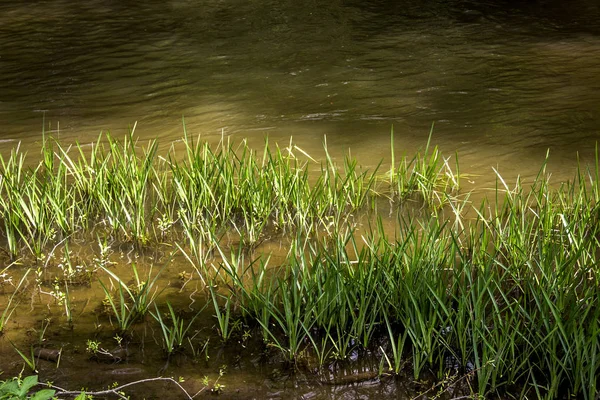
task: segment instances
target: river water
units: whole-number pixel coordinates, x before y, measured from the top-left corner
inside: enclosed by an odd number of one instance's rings
[[[143,139],[159,137],[164,149],[183,135],[183,116],[189,133],[216,141],[223,133],[261,144],[265,136],[286,143],[291,136],[308,153],[321,155],[324,134],[334,156],[351,150],[361,163],[372,166],[389,156],[389,132],[394,126],[397,150],[410,154],[426,141],[431,125],[435,123],[433,140],[448,156],[457,151],[464,171],[482,176],[471,179],[478,188],[494,180],[492,166],[508,177],[535,175],[548,150],[558,180],[571,178],[578,151],[583,160],[591,160],[600,129],[600,3],[592,0],[556,1],[461,1],[309,0],[302,2],[291,0],[150,0],[145,2],[48,0],[0,3],[0,151],[12,148],[19,139],[27,149],[40,141],[43,124],[66,142],[95,140],[100,131],[109,130],[118,137],[137,121],[136,133]]]
[[[309,154],[321,155],[324,135],[332,154],[339,157],[350,150],[360,163],[372,167],[389,158],[390,129],[394,128],[396,150],[410,154],[425,143],[433,123],[433,141],[447,155],[459,154],[462,172],[469,172],[470,190],[494,186],[493,166],[508,178],[534,176],[550,150],[550,168],[558,181],[572,178],[578,155],[584,162],[593,160],[595,144],[600,137],[600,4],[595,0],[550,1],[388,0],[149,0],[143,2],[100,0],[13,1],[0,1],[0,152],[4,154],[20,141],[24,149],[35,149],[41,140],[42,126],[65,142],[88,143],[107,130],[122,136],[137,121],[136,134],[142,139],[159,138],[163,151],[183,136],[182,117],[189,133],[217,142],[223,134],[261,146],[265,137],[287,144],[290,137]],[[257,396],[279,397],[293,392],[296,398],[344,398],[403,397],[396,385],[350,386],[337,390],[328,386],[273,388]],[[234,381],[259,379],[251,371]]]

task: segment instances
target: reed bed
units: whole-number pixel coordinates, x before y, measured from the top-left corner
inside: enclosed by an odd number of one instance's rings
[[[16,148],[7,159],[0,159],[0,218],[3,224],[4,248],[12,259],[32,257],[40,264],[49,250],[76,237],[96,236],[101,249],[97,271],[116,330],[123,336],[148,312],[161,327],[166,355],[186,350],[186,338],[196,354],[190,336],[199,314],[185,321],[168,302],[166,318],[160,312],[161,297],[156,274],[144,278],[131,263],[133,285],[112,271],[105,255],[107,238],[145,248],[175,241],[202,284],[205,297],[197,303],[213,312],[215,331],[226,346],[239,331],[240,322],[261,337],[267,349],[274,349],[291,365],[322,371],[333,364],[349,363],[358,355],[376,356],[383,372],[419,379],[431,373],[441,382],[462,382],[472,395],[559,398],[572,395],[595,400],[600,376],[600,321],[598,264],[600,229],[600,163],[576,171],[574,181],[551,187],[544,165],[532,185],[524,186],[519,180],[512,187],[498,174],[494,196],[473,207],[460,192],[458,162],[454,169],[428,141],[423,152],[396,162],[392,146],[392,167],[389,172],[364,171],[349,157],[338,164],[327,152],[318,175],[309,174],[308,164],[316,162],[292,143],[284,149],[266,144],[259,154],[243,143],[235,146],[223,139],[216,147],[184,136],[184,153],[158,157],[156,141],[140,147],[132,134],[120,141],[104,135],[90,147],[64,147],[48,138],[44,143],[40,164],[28,168],[25,155]],[[417,214],[398,213],[391,233],[376,210],[379,198],[398,203],[410,201],[424,208]],[[288,253],[274,265],[269,255],[259,251],[262,241],[284,242]],[[2,314],[2,326],[13,312],[10,303]]]
[[[352,351],[373,351],[373,343],[382,343],[379,347],[390,371],[398,374],[409,365],[416,380],[426,372],[434,372],[441,380],[450,373],[472,375],[474,382],[471,390],[482,396],[516,394],[555,398],[573,394],[591,400],[596,396],[600,371],[598,256],[598,207],[594,188],[565,186],[552,195],[544,182],[526,194],[519,185],[506,193],[502,206],[492,209],[483,206],[478,217],[460,231],[436,217],[425,223],[399,218],[397,235],[392,239],[381,229],[360,235],[361,245],[352,229],[330,242],[313,244],[303,238],[294,241],[287,262],[266,280],[267,263],[261,263],[248,284],[234,260],[224,261],[225,280],[232,280],[244,317],[258,323],[267,342],[279,349],[292,361],[297,362],[308,348],[322,364],[347,359]]]
[[[207,242],[212,233],[234,230],[247,248],[256,247],[269,233],[293,231],[299,229],[315,230],[364,207],[374,192],[376,172],[359,172],[355,161],[347,159],[340,169],[329,157],[318,176],[310,176],[306,165],[310,160],[302,161],[291,151],[296,149],[300,155],[304,153],[292,145],[286,149],[272,148],[266,143],[261,157],[244,143],[234,146],[224,140],[216,146],[184,137],[185,153],[182,160],[173,150],[166,158],[157,157],[157,143],[153,140],[143,147],[138,144],[132,134],[119,141],[108,135],[101,135],[95,143],[65,147],[45,137],[39,164],[32,168],[24,152],[17,146],[7,158],[0,158],[0,217],[3,223],[4,247],[11,256],[18,257],[28,253],[40,259],[45,251],[69,236],[99,231],[142,246],[163,241],[174,228],[180,228],[192,246],[194,254],[201,254],[199,243]]]

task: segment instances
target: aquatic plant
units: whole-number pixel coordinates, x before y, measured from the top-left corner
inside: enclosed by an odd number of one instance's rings
[[[456,193],[460,188],[460,171],[458,163],[458,157],[455,157],[455,171],[450,167],[449,158],[443,158],[437,146],[431,147],[431,141],[433,133],[433,125],[432,125],[426,145],[423,151],[419,151],[410,159],[406,156],[401,157],[397,165],[395,159],[394,133],[392,128],[391,135],[391,165],[389,179],[393,197],[403,201],[417,192],[423,201],[429,206],[440,207],[446,204],[449,194]]]
[[[28,355],[21,351],[15,344],[11,342],[11,344],[14,349],[25,363],[30,369],[33,372],[38,372],[37,369],[37,364],[38,360],[35,355],[33,346],[30,346],[30,354]]]
[[[352,157],[337,162],[324,143],[325,159],[319,164],[291,142],[287,148],[266,144],[261,154],[243,142],[236,146],[224,138],[215,146],[185,137],[183,160],[173,151],[165,158],[157,157],[156,142],[140,151],[132,134],[122,142],[103,136],[89,148],[62,148],[57,142],[46,142],[42,162],[30,170],[18,148],[0,165],[0,215],[10,257],[33,256],[37,260],[67,238],[93,233],[102,248],[97,261],[111,319],[122,333],[149,311],[158,297],[157,274],[142,275],[132,263],[133,285],[110,269],[109,243],[123,241],[141,251],[152,245],[177,248],[194,267],[208,306],[213,308],[217,335],[229,346],[237,320],[262,337],[267,348],[299,368],[307,358],[321,367],[350,360],[356,354],[377,354],[379,364],[399,375],[409,373],[415,380],[423,377],[425,371],[435,372],[441,382],[455,382],[468,375],[474,393],[483,396],[503,395],[517,387],[525,394],[552,397],[575,396],[593,400],[599,384],[600,368],[598,256],[600,245],[600,172],[598,156],[593,166],[577,169],[574,179],[559,186],[552,185],[544,163],[534,181],[509,183],[498,173],[492,195],[474,207],[467,196],[458,195],[459,171],[429,141],[422,152],[397,160],[392,143],[392,166],[388,175],[362,170]],[[167,302],[169,322],[156,305],[151,313],[161,327],[166,354],[178,350],[191,328]],[[387,196],[395,202],[415,200],[419,210],[399,212],[388,229],[376,208],[377,200]],[[288,253],[272,256],[262,251],[267,240],[277,240]],[[0,318],[0,328],[4,328],[16,305],[12,294]],[[61,291],[73,290],[73,282],[67,279],[69,286],[58,285]]]
[[[231,296],[228,296],[217,294],[213,285],[209,285],[209,289],[210,295],[214,309],[218,324],[218,332],[224,342],[229,339],[231,333],[230,329],[231,309]],[[224,299],[224,303],[223,307],[220,306],[219,301],[219,297]]]
[[[32,376],[28,376],[24,378],[16,377],[2,381],[0,381],[0,399],[7,399],[18,400],[22,399],[39,400],[49,400],[53,398],[56,392],[54,389],[42,389],[38,391],[34,391],[34,389],[38,384],[38,377],[34,375]]]
[[[152,268],[149,269],[147,279],[142,280],[135,264],[132,262],[131,267],[134,278],[134,283],[133,287],[128,286],[122,279],[113,272],[102,266],[102,268],[109,276],[117,288],[118,297],[115,300],[113,293],[105,283],[100,280],[99,281],[106,296],[106,300],[116,320],[119,332],[126,332],[130,328],[132,324],[145,315],[158,295],[158,288],[156,285],[158,278],[164,267],[164,266],[152,277]]]
[[[182,230],[195,258],[202,259],[210,236],[234,231],[248,250],[254,249],[266,238],[278,233],[292,233],[299,230],[316,232],[350,222],[355,211],[373,208],[375,199],[380,195],[377,187],[383,178],[377,174],[377,169],[361,170],[355,159],[346,156],[340,166],[330,154],[324,141],[325,159],[316,175],[310,173],[310,164],[318,164],[313,158],[292,142],[284,149],[265,141],[261,157],[243,141],[235,146],[225,137],[215,147],[201,140],[193,141],[184,130],[185,157],[181,159],[173,149],[166,157],[157,157],[158,143],[153,141],[142,147],[135,138],[135,127],[120,141],[107,134],[102,134],[92,143],[66,146],[44,134],[40,161],[32,166],[18,145],[7,159],[0,158],[0,218],[3,223],[8,252],[14,257],[27,252],[42,260],[44,253],[68,236],[84,234],[101,226],[105,227],[104,235],[109,234],[139,246],[164,240],[167,233],[175,234]],[[458,187],[458,178],[436,148],[430,152],[429,141],[424,154],[408,162],[405,158],[391,175],[393,191],[398,198],[404,198],[419,191],[427,204],[445,204],[445,191],[454,192]]]
[[[159,323],[163,337],[164,350],[168,357],[175,353],[183,347],[183,343],[195,320],[202,310],[201,310],[186,324],[184,320],[179,316],[177,314],[169,302],[167,302],[167,305],[169,312],[167,316],[170,322],[164,320],[157,305],[155,304],[156,313],[150,312],[154,319]]]
[[[294,362],[304,350],[313,351],[321,364],[345,357],[359,342],[365,348],[370,347],[376,334],[380,344],[381,333],[387,336],[386,345],[380,345],[381,354],[392,371],[398,373],[410,365],[414,377],[419,378],[425,368],[436,371],[441,380],[449,371],[472,375],[478,384],[474,388],[481,396],[500,392],[516,385],[552,397],[560,396],[566,384],[570,392],[590,399],[598,385],[599,362],[597,286],[598,204],[595,194],[598,182],[594,179],[551,189],[544,169],[527,190],[519,180],[511,190],[499,175],[498,197],[491,208],[486,201],[476,210],[475,217],[465,221],[460,212],[466,204],[451,203],[452,221],[436,215],[430,218],[399,217],[393,239],[389,237],[379,223],[370,231],[359,233],[364,244],[358,245],[354,228],[349,225],[345,231],[336,230],[327,240],[316,240],[305,231],[293,238],[286,262],[268,273],[265,261],[246,271],[219,250],[231,291],[247,317],[257,322],[269,344]]]
[[[26,281],[27,276],[31,270],[27,269],[20,279],[18,283],[15,287],[13,293],[9,297],[5,306],[0,315],[0,334],[1,336],[4,332],[7,324],[16,308],[18,304],[14,304],[15,298],[19,293],[23,285]],[[6,273],[6,271],[11,267],[9,266],[2,270],[2,274]]]

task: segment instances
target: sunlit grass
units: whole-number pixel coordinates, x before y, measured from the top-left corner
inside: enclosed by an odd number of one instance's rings
[[[298,366],[308,357],[321,366],[346,362],[355,354],[374,353],[391,374],[408,374],[416,381],[431,371],[442,381],[450,374],[470,377],[473,392],[486,397],[517,393],[555,398],[573,395],[594,400],[600,373],[600,324],[598,261],[600,245],[599,164],[578,168],[573,181],[554,187],[543,165],[533,184],[508,183],[497,173],[495,193],[475,207],[460,192],[458,162],[453,163],[428,142],[414,157],[397,159],[392,145],[392,167],[389,174],[363,170],[353,158],[333,159],[324,143],[325,159],[319,164],[291,142],[285,149],[267,142],[259,153],[243,142],[235,145],[224,139],[216,146],[184,136],[184,154],[157,155],[157,142],[139,145],[132,133],[120,142],[109,136],[99,138],[89,149],[64,147],[49,139],[43,144],[42,161],[31,168],[18,148],[0,162],[0,210],[7,254],[42,261],[56,244],[91,232],[104,250],[107,237],[138,249],[166,246],[181,253],[193,267],[203,296],[200,302],[211,311],[212,325],[223,345],[233,345],[241,321],[262,338],[267,349],[276,349],[290,365]],[[106,256],[100,256],[98,269],[110,316],[120,333],[128,332],[155,303],[155,320],[160,326],[167,355],[182,349],[196,319],[186,324],[168,302],[170,323],[160,314],[157,275],[141,276],[135,264],[131,264],[132,283],[112,270]],[[411,200],[424,212],[392,215],[393,228],[387,229],[376,207],[379,198],[398,203]],[[279,241],[285,247],[276,264],[260,249],[264,243]],[[12,315],[12,296],[0,319],[0,329]]]

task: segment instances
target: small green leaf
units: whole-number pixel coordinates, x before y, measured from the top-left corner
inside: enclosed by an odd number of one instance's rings
[[[32,400],[51,400],[55,394],[55,390],[49,389],[44,389],[40,391],[39,391],[29,399]]]
[[[24,397],[31,389],[32,388],[37,385],[38,381],[38,377],[35,375],[31,376],[29,376],[23,379],[22,383],[21,384],[19,393],[19,397]]]
[[[9,381],[5,381],[0,388],[0,395],[8,395],[6,394],[14,395],[18,395],[19,393],[19,388],[18,381],[15,379]]]
[[[86,394],[85,392],[81,392],[74,400],[86,400]]]

